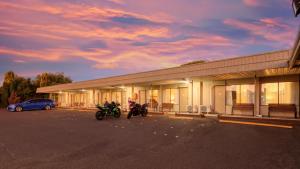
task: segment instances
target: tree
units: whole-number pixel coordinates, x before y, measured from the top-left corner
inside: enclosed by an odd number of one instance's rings
[[[33,84],[33,81],[29,78],[26,79],[22,77],[17,77],[13,82],[11,85],[12,92],[13,91],[15,91],[20,99],[22,101],[36,97],[36,91],[37,87]]]
[[[70,83],[73,81],[70,78],[65,76],[64,73],[49,73],[45,72],[47,73],[43,73],[39,75],[37,75],[36,80],[36,84],[38,87],[42,87],[54,85],[61,84]]]
[[[14,104],[19,102],[20,101],[20,97],[18,97],[15,91],[13,91],[8,99],[9,104]]]
[[[11,84],[14,80],[16,76],[14,72],[13,71],[9,71],[5,73],[4,78],[3,86],[6,85],[7,85]]]
[[[70,83],[73,81],[68,77],[67,77],[62,73],[43,73],[37,76],[35,80],[31,80],[30,78],[25,78],[18,76],[12,71],[9,71],[5,73],[2,87],[0,89],[0,106],[2,107],[6,107],[9,103],[13,103],[30,99],[39,97],[40,98],[44,98],[48,97],[48,94],[37,94],[35,90],[39,87],[43,87],[52,85],[68,83]]]
[[[11,94],[12,88],[11,84],[12,84],[16,77],[15,73],[13,71],[9,71],[4,74],[4,79],[2,87],[1,101],[1,105],[0,105],[1,107],[6,106],[7,106],[8,102],[8,99]]]
[[[43,87],[55,85],[60,84],[70,83],[72,82],[71,78],[65,76],[64,73],[50,73],[47,72],[40,74],[36,76],[35,81],[35,83],[34,83],[36,87]],[[43,98],[48,98],[49,96],[49,94],[39,93],[41,94],[36,94],[38,97]]]
[[[2,99],[3,87],[1,85],[0,90],[0,106],[1,108]]]

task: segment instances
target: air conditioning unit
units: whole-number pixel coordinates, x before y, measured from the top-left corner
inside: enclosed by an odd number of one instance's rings
[[[201,105],[200,108],[200,113],[207,113],[211,112],[211,110],[210,106],[205,105]]]

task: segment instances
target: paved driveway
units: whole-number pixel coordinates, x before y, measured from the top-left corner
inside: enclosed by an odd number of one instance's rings
[[[95,121],[93,112],[85,112],[58,110],[50,111],[10,112],[0,109],[0,169],[118,169],[200,169],[267,169],[279,169],[300,168],[300,128],[287,129],[229,124],[221,124],[212,119],[188,120],[170,119],[164,116],[155,116],[144,118],[138,117],[128,120],[123,117],[119,119],[109,119],[102,121]]]

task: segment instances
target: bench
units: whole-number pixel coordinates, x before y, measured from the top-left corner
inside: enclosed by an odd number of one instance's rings
[[[234,110],[238,110],[243,111],[247,110],[252,112],[252,113],[254,117],[254,104],[252,103],[237,103],[239,104],[234,104],[232,107],[232,112],[230,113],[234,114]]]
[[[166,109],[170,111],[173,109],[173,104],[171,103],[162,103],[162,110],[163,112],[165,108]]]
[[[270,117],[271,112],[293,112],[296,119],[297,117],[297,109],[295,104],[269,104],[268,107],[268,116]]]

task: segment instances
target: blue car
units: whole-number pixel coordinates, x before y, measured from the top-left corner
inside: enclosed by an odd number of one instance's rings
[[[8,111],[16,111],[18,112],[30,110],[52,110],[50,109],[55,108],[55,102],[53,100],[47,99],[33,99],[19,103],[14,104],[10,104],[7,108]]]

